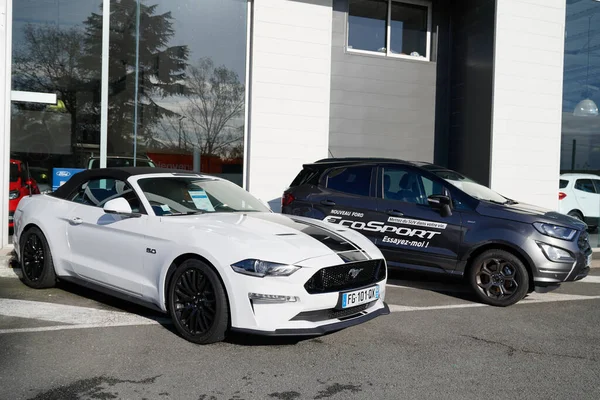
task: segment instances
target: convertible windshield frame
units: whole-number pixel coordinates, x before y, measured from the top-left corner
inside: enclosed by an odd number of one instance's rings
[[[134,186],[144,204],[151,214],[161,217],[170,217],[220,213],[272,212],[263,202],[239,186],[229,181],[214,177],[191,173],[187,174],[176,173],[170,174],[161,173],[132,176],[129,180],[130,184]]]

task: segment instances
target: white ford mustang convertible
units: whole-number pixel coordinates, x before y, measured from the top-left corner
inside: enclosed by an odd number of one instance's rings
[[[192,342],[205,344],[223,340],[229,330],[268,335],[318,335],[355,325],[390,312],[385,302],[386,262],[377,247],[362,235],[347,228],[311,219],[274,213],[260,201],[241,188],[225,180],[204,175],[151,168],[90,169],[78,173],[52,194],[31,196],[22,199],[14,215],[15,227],[14,244],[23,272],[23,281],[32,288],[49,288],[59,280],[70,281],[168,313],[181,336]]]

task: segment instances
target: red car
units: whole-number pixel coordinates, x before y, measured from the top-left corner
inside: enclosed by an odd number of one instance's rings
[[[18,204],[22,198],[30,194],[39,194],[40,192],[36,181],[30,177],[26,164],[18,160],[10,159],[10,176],[9,199],[9,227],[13,228],[13,216]]]

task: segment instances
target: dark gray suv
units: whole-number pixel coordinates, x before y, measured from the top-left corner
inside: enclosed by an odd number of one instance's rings
[[[506,306],[516,303],[532,290],[544,292],[554,289],[562,282],[582,279],[588,274],[592,256],[585,224],[574,218],[509,199],[458,173],[432,164],[389,159],[357,158],[333,159],[329,158],[305,165],[282,197],[282,213],[307,216],[352,228],[364,234],[380,248],[387,260],[389,268],[409,269],[465,277],[481,301],[496,306]]]

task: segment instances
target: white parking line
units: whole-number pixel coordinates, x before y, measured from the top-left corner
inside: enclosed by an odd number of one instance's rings
[[[517,305],[557,302],[591,300],[600,299],[600,296],[590,296],[561,294],[551,294],[553,293],[540,294],[534,292],[516,304]],[[432,306],[427,306],[415,307],[411,306],[389,305],[390,311],[395,312],[427,311],[430,310],[457,309],[467,308],[488,307],[487,305],[479,303],[467,303],[463,304],[446,305]]]
[[[164,323],[171,323],[169,318],[161,318],[153,319],[125,312],[104,310],[60,304],[24,300],[6,299],[0,299],[0,316],[13,317],[46,321],[58,323],[65,325],[31,328],[7,329],[0,329],[0,334],[5,333],[34,332],[56,330],[123,326],[142,325],[150,325]]]
[[[590,275],[588,275],[588,276],[577,282],[590,283],[600,283],[600,276]]]

